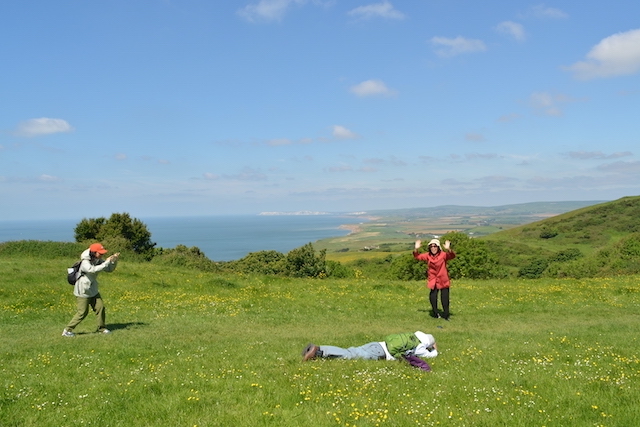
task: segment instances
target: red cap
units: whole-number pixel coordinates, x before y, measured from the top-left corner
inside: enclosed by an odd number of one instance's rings
[[[100,243],[95,243],[90,245],[89,249],[91,252],[95,252],[100,254],[104,254],[108,252]]]

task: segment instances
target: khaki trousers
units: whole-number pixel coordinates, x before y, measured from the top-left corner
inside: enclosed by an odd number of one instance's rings
[[[76,313],[65,329],[72,331],[81,321],[85,319],[89,311],[89,306],[95,312],[98,324],[98,331],[101,331],[105,329],[105,322],[106,316],[104,304],[100,294],[97,294],[96,296],[88,298],[80,297],[76,297],[77,303],[77,309]]]

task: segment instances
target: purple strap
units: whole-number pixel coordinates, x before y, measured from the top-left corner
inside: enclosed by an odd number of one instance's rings
[[[404,357],[407,362],[411,365],[415,367],[428,372],[432,370],[429,364],[422,359],[414,355],[405,355]]]

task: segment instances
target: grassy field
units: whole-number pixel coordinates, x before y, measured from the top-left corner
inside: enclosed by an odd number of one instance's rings
[[[107,307],[107,323],[114,333],[107,335],[94,334],[95,319],[90,316],[75,330],[80,333],[73,339],[59,336],[74,312],[74,298],[64,276],[67,260],[6,257],[0,260],[0,426],[301,426],[637,426],[640,396],[640,289],[637,276],[593,280],[455,281],[452,290],[452,321],[429,318],[424,285],[420,282],[395,282],[368,277],[346,280],[322,280],[222,275],[122,261],[115,273],[101,275],[101,291]],[[302,363],[299,354],[308,342],[349,346],[379,340],[387,334],[419,330],[434,334],[442,354],[429,362],[433,370],[428,374],[398,362],[320,360]]]

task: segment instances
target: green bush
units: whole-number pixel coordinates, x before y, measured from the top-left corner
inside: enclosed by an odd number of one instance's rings
[[[389,267],[389,278],[409,281],[420,280],[425,280],[427,267],[425,262],[416,260],[411,252],[407,254],[403,254],[394,258]]]
[[[188,248],[186,245],[178,245],[173,249],[158,249],[151,262],[155,264],[168,266],[192,268],[202,271],[212,272],[219,271],[220,267],[204,255],[199,248],[195,247]]]
[[[278,262],[278,269],[285,275],[291,277],[326,277],[326,267],[325,262],[326,252],[325,248],[316,254],[312,244],[309,243],[301,247],[288,252],[286,256]]]
[[[327,260],[325,264],[327,277],[338,278],[355,278],[355,272],[353,269],[346,266],[337,261]]]
[[[555,229],[543,228],[540,233],[540,238],[545,239],[549,239],[557,236],[558,235],[558,231]]]
[[[559,263],[550,265],[545,275],[549,277],[568,277],[575,278],[602,277],[616,275],[627,275],[640,273],[640,233],[632,233],[619,240],[617,243],[603,248],[588,256],[580,256],[567,262]]]
[[[154,254],[153,250],[156,243],[151,242],[151,234],[144,223],[137,219],[132,219],[128,213],[113,213],[109,219],[102,217],[89,219],[85,218],[77,225],[74,231],[76,242],[99,241],[106,247],[105,241],[116,239],[118,249],[123,250],[128,250],[144,257],[145,259],[150,260]]]
[[[550,262],[567,262],[579,258],[583,256],[582,252],[577,248],[571,248],[564,250],[560,251],[555,254],[550,258]]]
[[[252,252],[240,260],[230,261],[224,264],[224,268],[230,271],[241,272],[247,274],[261,274],[272,275],[281,274],[281,262],[285,256],[281,253],[274,250]]]
[[[82,251],[89,247],[78,243],[60,242],[46,241],[22,240],[20,241],[12,241],[0,243],[0,256],[7,256],[43,257],[52,258],[58,258],[77,259]]]
[[[542,277],[543,273],[549,265],[549,261],[544,258],[536,258],[527,265],[521,268],[518,272],[518,277],[529,279],[534,279]]]
[[[274,275],[293,277],[300,277],[323,278],[327,277],[342,278],[355,278],[355,272],[353,268],[343,265],[337,261],[329,261],[325,260],[326,250],[314,251],[313,244],[309,243],[301,247],[294,249],[285,255],[274,250],[253,252],[240,259],[219,264],[223,271],[247,274]]]
[[[640,259],[640,233],[634,233],[627,236],[620,241],[614,248],[618,250],[621,258],[626,259],[632,260],[636,260]]]
[[[456,254],[456,258],[448,262],[447,266],[451,279],[458,279],[465,278],[476,279],[505,278],[508,274],[505,268],[499,265],[497,256],[489,250],[485,241],[471,238],[464,233],[458,232],[450,232],[441,237],[441,242],[450,240],[452,249]]]

